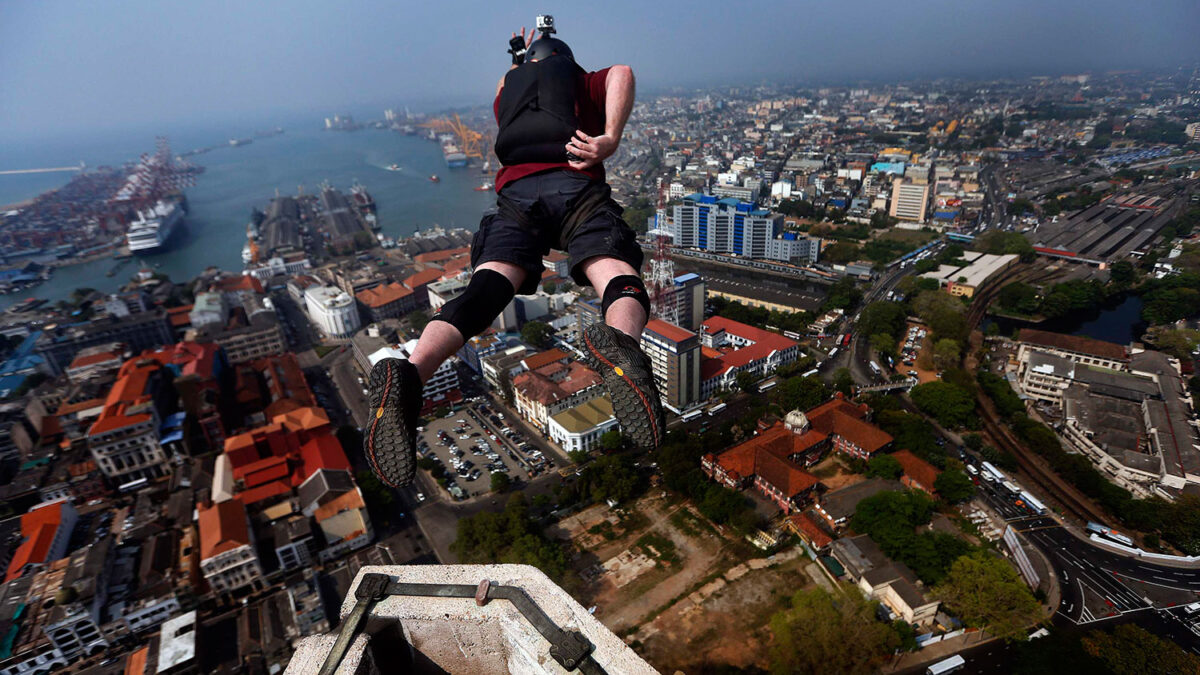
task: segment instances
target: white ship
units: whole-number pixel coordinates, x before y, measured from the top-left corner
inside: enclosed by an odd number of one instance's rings
[[[179,202],[159,200],[152,208],[139,211],[137,219],[130,223],[127,233],[127,241],[130,252],[151,251],[158,249],[168,241],[185,215]]]

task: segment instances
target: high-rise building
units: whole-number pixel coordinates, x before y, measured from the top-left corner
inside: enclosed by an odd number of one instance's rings
[[[159,430],[167,415],[171,412],[176,396],[172,381],[171,371],[155,358],[135,357],[124,364],[106,398],[103,410],[87,432],[88,447],[101,472],[117,485],[144,478],[151,479],[170,474],[171,470],[168,458],[160,442]]]
[[[893,193],[890,208],[890,215],[904,221],[921,223],[925,222],[929,193],[929,185],[897,180],[893,184]]]
[[[687,273],[675,277],[673,285],[674,301],[678,325],[686,330],[697,331],[704,318],[706,295],[706,285],[702,277],[694,273]]]
[[[700,400],[701,380],[700,364],[701,360],[701,344],[697,334],[661,320],[654,319],[648,322],[642,334],[641,346],[651,361],[653,374],[664,404],[677,412]]]
[[[674,207],[672,221],[668,227],[676,246],[721,253],[729,253],[754,258],[766,258],[768,244],[782,227],[783,216],[761,209],[756,209],[752,204],[732,198],[717,199],[716,197],[697,193],[685,197],[683,204]]]

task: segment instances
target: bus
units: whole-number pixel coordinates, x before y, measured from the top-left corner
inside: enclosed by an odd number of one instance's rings
[[[831,360],[835,357],[837,353],[839,348],[835,346],[830,352],[827,357],[827,360]]]
[[[681,421],[685,423],[689,422],[699,417],[703,414],[703,409],[697,409],[684,414],[681,417]]]
[[[728,404],[720,403],[708,409],[707,414],[710,416],[715,416],[726,408]]]
[[[771,381],[764,383],[758,387],[758,391],[761,393],[768,391],[773,388],[777,386],[778,382],[777,380],[771,380]]]
[[[818,374],[818,369],[814,368],[802,374],[801,377],[810,377]]]
[[[964,667],[966,663],[965,659],[961,656],[957,654],[948,658],[938,662],[928,667],[926,671],[927,675],[942,675],[956,671]]]
[[[847,333],[842,337],[841,347],[845,347],[849,345],[853,334],[851,333]]]
[[[1004,474],[988,461],[984,461],[981,465],[986,474],[990,474],[991,478],[999,482],[1007,481],[1007,476]]]
[[[1019,493],[1021,498],[1029,509],[1038,515],[1044,515],[1047,511],[1046,507],[1036,498],[1026,490],[1023,490]]]
[[[1135,546],[1134,541],[1125,535],[1100,524],[1093,522],[1089,522],[1085,528],[1089,533],[1093,533],[1103,538],[1131,547]]]
[[[875,361],[871,360],[869,363],[871,370],[878,376],[881,372],[880,368]]]

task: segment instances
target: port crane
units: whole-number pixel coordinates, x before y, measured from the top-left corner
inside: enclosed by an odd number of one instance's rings
[[[472,129],[462,121],[457,113],[450,117],[434,118],[420,124],[418,126],[429,129],[439,134],[450,134],[454,136],[461,151],[469,158],[484,160],[486,154],[490,152],[491,141],[490,136]]]

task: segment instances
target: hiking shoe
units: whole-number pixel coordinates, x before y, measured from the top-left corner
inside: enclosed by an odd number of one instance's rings
[[[590,364],[601,376],[611,399],[614,413],[623,433],[638,450],[655,451],[664,440],[665,426],[661,402],[653,376],[651,362],[640,347],[638,341],[622,332],[603,323],[595,323],[585,329],[583,339],[584,350],[590,357]]]
[[[385,484],[395,489],[412,484],[415,476],[416,429],[423,400],[423,387],[417,368],[406,359],[384,358],[373,367],[369,379],[371,417],[364,439],[364,453],[374,474]]]

